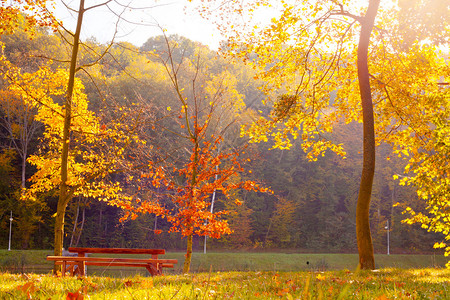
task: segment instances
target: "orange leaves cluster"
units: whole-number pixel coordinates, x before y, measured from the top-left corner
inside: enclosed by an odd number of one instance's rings
[[[54,7],[54,0],[12,0],[14,1],[0,0],[0,34],[11,33],[22,24],[24,24],[25,30],[31,32],[32,35],[35,30],[36,26],[49,27],[56,31],[58,24],[51,12]]]
[[[141,180],[150,190],[159,187],[164,187],[167,192],[162,195],[153,193],[152,200],[141,200],[132,207],[128,207],[130,211],[128,217],[132,213],[151,213],[165,217],[171,224],[170,232],[180,232],[184,236],[195,234],[218,238],[222,235],[231,233],[228,222],[222,218],[229,212],[225,210],[216,212],[210,212],[210,198],[213,193],[220,193],[223,197],[231,199],[235,191],[240,189],[266,192],[270,190],[250,180],[242,181],[236,180],[243,169],[238,160],[239,152],[221,153],[216,150],[222,138],[213,138],[213,142],[205,141],[199,144],[193,143],[193,151],[189,161],[182,167],[173,166],[169,168],[156,167],[150,164],[148,172],[141,175]],[[163,205],[163,199],[170,199],[170,205]],[[173,206],[177,208],[168,209]]]

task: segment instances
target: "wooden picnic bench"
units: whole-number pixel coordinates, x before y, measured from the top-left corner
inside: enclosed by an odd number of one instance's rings
[[[164,249],[140,249],[118,248],[90,248],[72,247],[67,250],[72,253],[77,253],[79,256],[47,256],[47,260],[55,261],[56,264],[62,265],[62,277],[68,272],[72,276],[76,275],[85,276],[85,265],[101,266],[136,267],[143,267],[147,269],[152,276],[161,275],[164,268],[173,268],[175,264],[179,262],[175,259],[162,259],[158,258],[158,255],[166,254]],[[146,254],[151,255],[151,258],[117,258],[95,257],[89,257],[85,255],[89,253],[108,254]]]

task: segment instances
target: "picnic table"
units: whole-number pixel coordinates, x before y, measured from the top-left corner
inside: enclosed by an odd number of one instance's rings
[[[163,268],[173,268],[175,264],[179,262],[175,259],[161,259],[157,256],[165,254],[165,249],[159,249],[115,248],[95,248],[71,247],[67,250],[72,253],[77,253],[77,256],[47,256],[47,260],[55,261],[56,264],[62,264],[62,277],[68,272],[72,276],[78,275],[81,276],[85,276],[85,267],[88,265],[98,266],[141,267],[145,267],[152,276],[163,274]],[[150,255],[150,258],[123,258],[91,257],[86,256],[88,253],[103,254],[143,254]]]

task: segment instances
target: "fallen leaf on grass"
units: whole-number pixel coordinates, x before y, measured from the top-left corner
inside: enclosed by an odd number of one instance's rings
[[[326,279],[326,277],[324,275],[320,274],[319,273],[316,277],[317,280],[321,281]]]
[[[23,292],[28,293],[33,293],[39,290],[35,285],[33,282],[28,282],[21,286],[18,286],[16,289]]]
[[[153,286],[153,282],[149,280],[144,280],[146,281],[142,281],[140,284],[141,288],[152,288]]]
[[[289,288],[284,288],[286,289],[281,289],[283,290],[278,291],[277,296],[282,296],[288,293],[289,292]]]
[[[131,280],[126,280],[128,281],[124,281],[124,283],[123,283],[125,287],[130,287],[134,284],[141,284],[141,283],[140,281],[136,281],[134,282]]]
[[[17,287],[16,289],[23,292],[27,294],[27,299],[32,299],[32,294],[39,290],[35,285],[33,282],[28,282],[23,285]]]
[[[73,293],[69,292],[68,293],[66,297],[66,300],[84,300],[84,296],[78,292]]]

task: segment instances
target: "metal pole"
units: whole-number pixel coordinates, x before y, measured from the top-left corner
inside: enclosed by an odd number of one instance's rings
[[[212,196],[211,202],[211,206],[210,210],[211,214],[213,213],[215,197],[216,195],[216,189],[214,189]],[[207,246],[206,248],[207,240],[207,235],[205,235],[204,240],[204,249],[203,253],[206,254],[207,252]],[[215,181],[217,181],[218,176],[216,173],[215,177]],[[217,165],[216,167],[216,171],[218,169]],[[206,225],[207,225],[206,221],[205,224]]]
[[[9,221],[10,219],[10,225],[9,238],[8,251],[12,250],[11,249],[11,240],[12,224],[13,219],[12,215],[12,211],[11,210],[11,215]]]
[[[214,189],[211,202],[211,207],[210,212],[213,213],[214,204],[216,192],[216,190]],[[207,235],[205,235],[204,240],[204,252],[202,253],[206,254],[207,252],[207,246],[206,248],[207,240]],[[215,180],[217,180],[217,174],[215,177]],[[205,221],[205,225],[207,224]]]
[[[390,255],[390,238],[389,234],[390,236],[389,220],[387,220],[387,226],[386,224],[387,234],[387,255]]]

